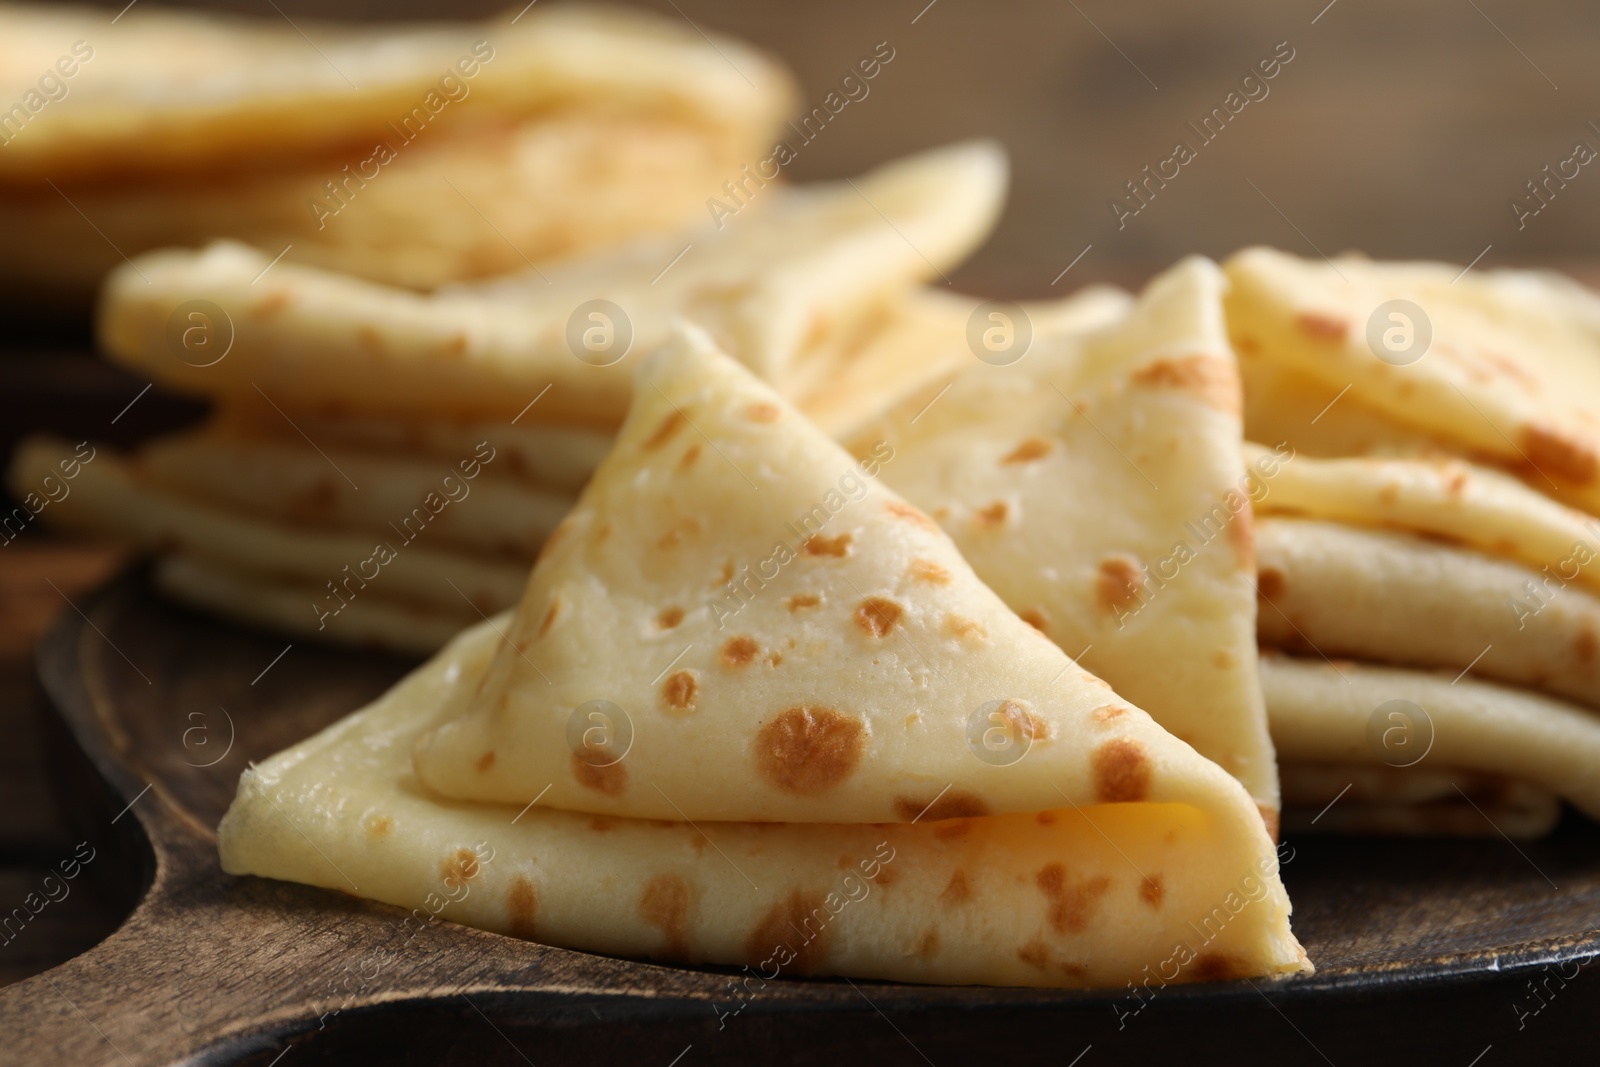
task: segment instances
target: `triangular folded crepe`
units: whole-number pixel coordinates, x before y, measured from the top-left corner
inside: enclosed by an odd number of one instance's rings
[[[897,457],[883,477],[943,524],[978,573],[1013,609],[1182,738],[1242,780],[1273,826],[1278,805],[1275,767],[1256,670],[1251,497],[1259,480],[1241,461],[1238,374],[1222,323],[1222,276],[1211,262],[1194,257],[1155,279],[1122,321],[1088,332],[1036,330],[1032,350],[1007,366],[972,361],[945,394],[904,404],[876,430],[893,443]]]
[[[222,398],[265,394],[279,405],[370,414],[514,418],[548,386],[552,390],[536,417],[614,425],[626,410],[632,367],[667,336],[675,315],[693,315],[781,388],[790,374],[806,375],[799,355],[830,332],[962,258],[988,233],[1004,193],[1005,158],[993,144],[978,142],[928,152],[878,169],[856,182],[764,190],[736,216],[710,226],[546,265],[500,282],[423,295],[288,263],[272,265],[271,254],[224,242],[200,252],[162,251],[140,257],[109,275],[102,296],[97,331],[108,355],[177,389]],[[226,358],[175,359],[174,342],[189,320],[173,318],[180,307],[199,307]]]
[[[451,872],[472,888],[446,915],[489,928],[598,951],[922,981],[1115,986],[1163,966],[1163,981],[1309,970],[1290,932],[1272,845],[1246,792],[1223,771],[1171,737],[1007,611],[930,520],[876,482],[892,452],[860,465],[806,423],[788,404],[691,330],[642,366],[634,405],[615,448],[536,567],[518,615],[470,631],[375,705],[246,773],[220,834],[225,869],[301,880],[413,906]]]
[[[1325,405],[1348,386],[1347,401],[1381,415],[1402,437],[1431,436],[1461,455],[1481,458],[1514,472],[1539,490],[1592,512],[1600,510],[1600,298],[1558,274],[1515,271],[1474,272],[1439,263],[1374,263],[1354,255],[1320,263],[1257,247],[1237,254],[1225,265],[1232,285],[1227,301],[1229,325],[1249,377],[1252,366],[1270,366],[1328,390]]]

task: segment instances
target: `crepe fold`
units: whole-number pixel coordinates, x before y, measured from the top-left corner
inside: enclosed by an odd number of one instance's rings
[[[1365,805],[1359,798],[1353,808],[1374,811],[1411,810],[1408,821],[1386,827],[1400,832],[1444,832],[1490,836],[1513,831],[1492,817],[1494,812],[1522,812],[1515,828],[1535,837],[1554,827],[1557,814],[1530,793],[1509,791],[1475,800],[1469,790],[1486,774],[1504,786],[1525,786],[1560,797],[1592,818],[1600,817],[1600,778],[1593,770],[1600,758],[1600,722],[1590,710],[1538,694],[1465,677],[1363,664],[1263,655],[1262,676],[1275,741],[1288,783],[1299,765],[1337,765],[1350,774],[1396,772],[1373,780]],[[1446,803],[1431,812],[1417,800],[1441,780],[1452,783],[1453,795],[1436,790]],[[1380,822],[1353,821],[1352,828],[1368,833],[1387,829]],[[1479,819],[1467,820],[1464,813],[1477,803]],[[1303,810],[1295,820],[1305,826]]]
[[[1600,508],[1600,297],[1555,273],[1515,271],[1474,272],[1439,263],[1374,263],[1355,256],[1318,263],[1259,248],[1239,253],[1225,265],[1232,285],[1227,301],[1229,326],[1250,375],[1253,355],[1294,383],[1317,383],[1331,394],[1347,388],[1352,408],[1376,414],[1402,439],[1432,438],[1459,455],[1484,459],[1521,475],[1539,490],[1592,513]]]
[[[1272,842],[1240,784],[1071,661],[988,591],[933,521],[880,484],[894,452],[860,463],[698,332],[688,328],[642,366],[635,401],[615,447],[537,563],[516,616],[471,630],[376,704],[246,773],[220,834],[226,870],[295,879],[415,907],[444,881],[471,888],[444,914],[488,928],[583,949],[760,967],[765,975],[808,973],[1018,985],[1117,985],[1167,963],[1173,980],[1291,973],[1310,968],[1292,935]]]
[[[330,408],[365,416],[513,419],[550,388],[536,419],[615,426],[627,408],[630,377],[640,355],[662,342],[679,314],[704,323],[758,372],[791,393],[809,382],[802,353],[966,255],[988,232],[1004,194],[1006,160],[992,143],[971,143],[925,153],[880,168],[857,181],[766,191],[738,221],[651,238],[529,269],[524,275],[425,295],[285,262],[271,267],[271,254],[223,242],[200,252],[164,251],[142,256],[109,275],[102,293],[97,329],[109,356],[178,390],[220,398],[250,397],[255,390],[290,408]],[[201,306],[225,358],[175,351],[174,314]]]
[[[1021,616],[1179,736],[1242,780],[1271,826],[1276,826],[1278,799],[1275,764],[1256,669],[1254,572],[1251,498],[1261,477],[1240,458],[1240,386],[1222,315],[1223,278],[1214,263],[1193,257],[1157,277],[1124,314],[1064,329],[1036,323],[1032,346],[1020,359],[996,365],[972,359],[942,394],[902,404],[862,437],[863,451],[875,433],[892,442],[897,457],[883,477],[942,524],[978,574]]]

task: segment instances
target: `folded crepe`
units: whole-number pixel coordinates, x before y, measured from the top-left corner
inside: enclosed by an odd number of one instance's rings
[[[337,619],[350,603],[377,594],[453,614],[467,607],[469,620],[515,605],[525,577],[524,565],[502,558],[448,551],[428,539],[435,516],[459,505],[450,501],[423,516],[397,515],[398,527],[378,537],[346,530],[311,530],[285,522],[258,518],[158,485],[136,467],[102,447],[76,476],[42,514],[54,528],[103,536],[114,535],[144,551],[185,554],[256,578],[282,578],[315,593],[302,603],[306,627],[316,632],[339,630]],[[35,437],[20,443],[7,472],[7,483],[19,498],[43,483],[74,455],[71,446],[52,437]],[[265,622],[243,607],[231,614]]]
[[[1277,368],[1293,382],[1318,383],[1332,396],[1348,386],[1348,394],[1328,411],[1336,419],[1341,405],[1377,414],[1402,435],[1430,437],[1457,454],[1505,467],[1546,493],[1591,512],[1600,511],[1600,297],[1555,273],[1515,271],[1473,272],[1438,263],[1373,263],[1357,256],[1313,262],[1259,247],[1241,252],[1229,261],[1228,324],[1243,358],[1248,393],[1255,363]]]
[[[362,25],[286,19],[269,10],[260,19],[132,6],[114,19],[95,7],[0,5],[0,140],[0,226],[16,254],[0,262],[0,281],[53,302],[81,300],[125,255],[228,238],[270,250],[268,256],[419,289],[523,268],[527,263],[679,227],[705,216],[705,201],[770,149],[796,99],[793,80],[774,59],[740,42],[701,34],[680,20],[637,12],[540,5],[492,21]]]
[[[1245,436],[1277,445],[1275,471],[1257,502],[1260,527],[1260,640],[1318,660],[1263,665],[1270,719],[1289,793],[1316,801],[1321,794],[1299,775],[1328,784],[1316,767],[1351,763],[1378,775],[1347,812],[1319,827],[1394,832],[1538,834],[1555,825],[1557,796],[1594,815],[1582,783],[1531,774],[1525,749],[1502,747],[1483,724],[1495,718],[1520,725],[1551,767],[1600,740],[1594,676],[1600,584],[1589,565],[1600,551],[1592,452],[1600,407],[1600,307],[1592,295],[1558,276],[1504,271],[1477,274],[1438,264],[1374,264],[1351,256],[1319,264],[1256,248],[1229,260],[1228,319],[1245,382]],[[1339,748],[1329,729],[1307,730],[1312,717],[1356,732],[1390,700],[1420,701],[1420,717],[1453,734],[1453,745],[1403,766],[1377,741]],[[1499,784],[1470,805],[1456,778],[1474,774]],[[1452,782],[1452,793],[1429,798],[1427,782]],[[1331,657],[1356,657],[1364,662],[1317,668]],[[1267,450],[1251,444],[1246,456],[1260,460]]]
[[[374,705],[247,772],[219,834],[225,870],[298,880],[414,908],[445,882],[466,888],[442,914],[477,926],[578,949],[758,967],[766,977],[800,973],[1017,985],[1118,985],[1162,967],[1163,980],[1287,974],[1310,969],[1291,933],[1273,846],[1245,789],[1018,620],[977,578],[939,527],[876,480],[894,453],[857,463],[698,331],[687,330],[642,366],[635,400],[615,447],[536,566],[517,614],[472,629]]]
[[[235,167],[241,159],[369,146],[417,109],[466,111],[463,121],[489,122],[588,104],[695,123],[708,129],[768,134],[793,104],[793,84],[783,69],[763,53],[726,37],[713,40],[667,17],[557,4],[482,23],[442,22],[380,26],[237,16],[136,6],[119,14],[111,32],[103,8],[7,3],[0,7],[0,100],[22,100],[32,114],[0,155],[0,182],[61,181]],[[70,93],[60,101],[36,104],[25,97],[78,37],[90,47],[72,52],[83,64],[66,81]]]
[[[1192,257],[1159,276],[1117,322],[1085,330],[1034,325],[1031,349],[1004,366],[973,360],[944,393],[903,404],[872,431],[893,442],[897,457],[883,477],[942,524],[979,575],[1017,612],[1174,733],[1242,780],[1275,832],[1278,806],[1276,771],[1256,667],[1252,486],[1258,479],[1240,458],[1239,380],[1222,318],[1223,279],[1213,263]]]
[[[1465,677],[1355,663],[1266,655],[1261,668],[1275,742],[1283,762],[1286,793],[1313,804],[1295,812],[1290,824],[1308,829],[1493,836],[1539,836],[1555,827],[1557,806],[1537,794],[1559,796],[1591,818],[1600,818],[1600,777],[1593,772],[1600,758],[1600,726],[1591,710],[1533,693]],[[1343,773],[1348,784],[1361,779],[1369,788],[1357,797],[1326,796],[1328,782]],[[1328,815],[1344,807],[1347,799],[1355,803],[1324,827],[1306,817],[1325,804]],[[1319,789],[1298,784],[1298,768],[1311,764]],[[1452,792],[1428,797],[1425,785],[1449,782]],[[1486,795],[1481,787],[1484,775],[1501,785]],[[1406,819],[1367,818],[1407,810]],[[1387,769],[1392,772],[1379,782],[1364,776]]]
[[[139,257],[108,276],[96,328],[110,357],[179,391],[221,398],[252,396],[258,390],[282,406],[402,417],[514,418],[548,387],[551,392],[533,418],[614,426],[626,410],[631,371],[640,354],[663,341],[678,314],[702,320],[752,367],[790,393],[810,382],[802,353],[839,327],[908,292],[918,280],[960,260],[988,233],[1004,195],[1006,160],[996,146],[982,141],[931,151],[880,168],[858,181],[769,190],[721,227],[694,228],[539,267],[509,278],[426,296],[293,264],[271,265],[271,254],[226,242],[198,252],[168,250]],[[208,323],[225,358],[177,359],[186,319],[174,315],[198,302],[210,303]]]

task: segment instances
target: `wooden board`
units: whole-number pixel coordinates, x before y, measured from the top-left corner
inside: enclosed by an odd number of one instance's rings
[[[94,856],[78,876],[120,886],[137,905],[112,938],[58,968],[0,991],[1,1057],[94,1064],[377,1062],[481,1065],[631,1062],[659,1066],[763,1062],[950,1063],[1032,1058],[1087,1067],[1181,1055],[1184,1062],[1476,1063],[1575,1062],[1590,1055],[1584,1023],[1600,1000],[1600,878],[1600,829],[1571,815],[1549,840],[1518,846],[1505,842],[1291,840],[1284,874],[1295,903],[1295,929],[1320,970],[1308,980],[1167,988],[1154,995],[931,987],[833,980],[777,980],[733,1017],[729,970],[665,967],[546,947],[439,922],[405,943],[400,910],[309,887],[222,874],[213,832],[243,767],[319,729],[378,694],[411,666],[407,660],[302,645],[193,614],[163,601],[134,569],[66,612],[38,648],[38,669],[58,715],[59,778]],[[367,962],[383,947],[397,950],[387,967]]]

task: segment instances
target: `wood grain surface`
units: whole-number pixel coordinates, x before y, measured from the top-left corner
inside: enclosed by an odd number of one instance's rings
[[[223,875],[216,862],[214,829],[242,767],[336,719],[382,690],[410,666],[404,659],[287,644],[280,636],[227,626],[162,601],[137,568],[63,612],[38,648],[39,671],[60,719],[55,773],[70,800],[75,836],[95,851],[80,873],[140,896],[130,918],[103,943],[58,967],[0,991],[0,1028],[9,1046],[77,1064],[271,1063],[291,1050],[296,1062],[490,1063],[709,1062],[964,1062],[1003,1056],[1066,1063],[1087,1047],[1097,1063],[1135,1063],[1181,1053],[1187,1062],[1239,1062],[1238,1048],[1292,1062],[1469,1062],[1486,1048],[1505,1050],[1506,1062],[1566,1062],[1590,1044],[1579,1022],[1599,1001],[1600,828],[1571,816],[1550,839],[1517,847],[1505,842],[1290,840],[1283,872],[1296,904],[1295,927],[1320,971],[1309,979],[1167,988],[1145,1003],[1129,994],[927,987],[841,980],[777,980],[739,1016],[723,1019],[730,971],[652,965],[547,947],[438,922],[409,942],[400,935],[401,910],[310,887]]]

